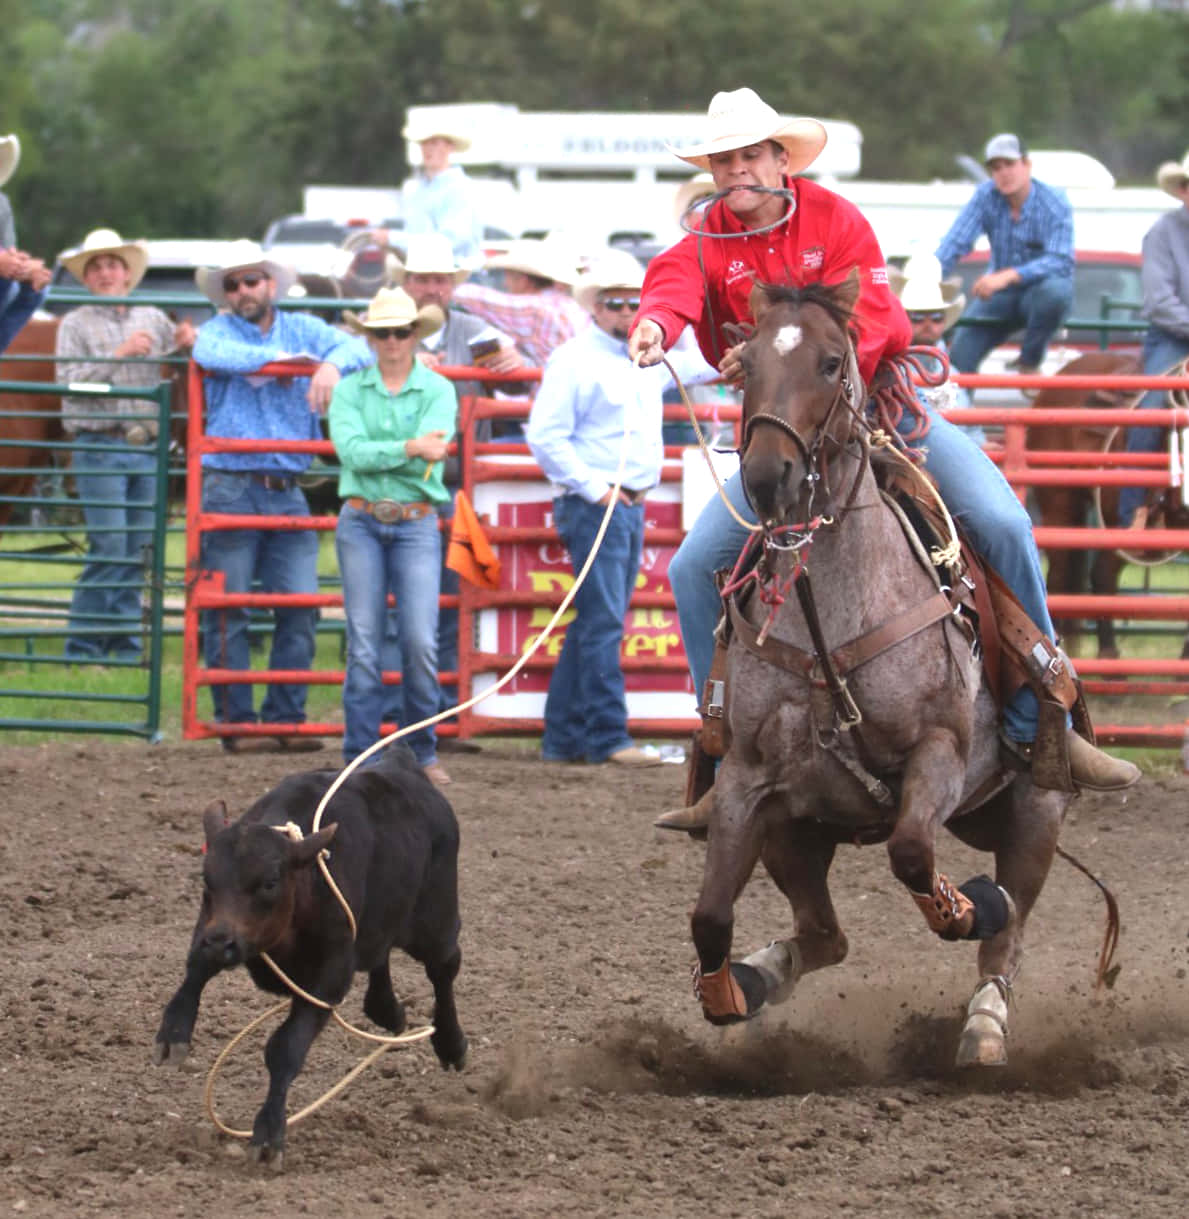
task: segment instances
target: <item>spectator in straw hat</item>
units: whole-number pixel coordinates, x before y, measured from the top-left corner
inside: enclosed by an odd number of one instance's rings
[[[418,341],[442,327],[443,313],[433,304],[419,309],[403,288],[380,290],[363,316],[344,314],[352,329],[366,336],[377,362],[343,379],[336,387],[329,414],[330,432],[342,469],[338,488],[343,501],[336,533],[336,549],[342,580],[347,629],[347,670],[343,693],[345,728],[342,756],[347,763],[379,739],[384,699],[382,660],[387,595],[393,593],[399,624],[404,724],[419,723],[439,712],[437,635],[441,560],[438,508],[450,499],[443,480],[444,460],[456,425],[457,399],[450,383],[414,358]],[[432,781],[441,786],[451,781],[438,762],[435,731],[431,725],[411,733],[406,741]]]
[[[64,432],[79,444],[72,457],[75,481],[88,532],[88,561],[78,577],[73,594],[65,655],[76,662],[105,658],[138,662],[141,654],[140,608],[145,549],[150,542],[157,491],[156,458],[151,443],[158,432],[151,402],[131,398],[66,395],[61,401]],[[188,320],[176,323],[155,306],[104,303],[102,298],[126,298],[143,278],[149,260],[144,242],[125,241],[111,228],[89,232],[78,250],[61,258],[62,265],[100,300],[74,308],[63,317],[56,334],[57,380],[73,385],[87,382],[144,389],[161,381],[160,358],[172,352],[189,349],[194,343],[194,327]]]
[[[52,274],[42,261],[17,248],[17,238],[11,206],[5,194],[0,191],[0,353],[2,353],[42,302]],[[4,185],[16,170],[20,156],[20,141],[14,133],[0,138],[0,186]]]
[[[320,418],[340,377],[369,363],[372,355],[363,342],[308,314],[276,307],[296,281],[295,269],[268,258],[257,244],[245,240],[236,243],[223,266],[197,270],[197,286],[221,311],[200,326],[193,357],[209,374],[205,384],[208,436],[254,440],[321,440]],[[318,535],[310,529],[232,529],[208,531],[203,537],[203,567],[224,574],[226,592],[247,593],[257,580],[265,593],[316,594]],[[203,456],[203,512],[252,516],[309,516],[309,507],[296,478],[312,463],[310,453],[211,453]],[[313,658],[317,610],[304,607],[277,607],[269,667],[276,670],[309,670]],[[205,659],[208,668],[249,669],[248,610],[234,608],[206,612],[203,623]],[[295,683],[270,684],[258,715],[268,724],[304,724],[307,685]],[[228,724],[257,722],[251,684],[212,685],[216,721]],[[292,735],[272,737],[223,737],[228,752],[319,748],[316,738]],[[312,377],[254,377],[263,364],[299,357],[321,361]]]
[[[912,327],[912,346],[933,348],[944,354],[947,350],[944,334],[955,324],[965,305],[960,278],[942,279],[939,261],[931,254],[916,254],[908,259],[903,269],[888,267],[889,285],[905,309]],[[932,412],[969,407],[969,394],[952,380],[936,387],[917,386],[917,395]],[[965,427],[966,432],[976,444],[985,445],[985,437],[981,426]],[[925,365],[940,372],[941,362],[925,356]]]
[[[635,746],[628,732],[624,679],[619,657],[628,605],[639,571],[645,521],[644,497],[660,480],[662,461],[662,394],[671,379],[665,367],[637,371],[628,356],[627,338],[638,308],[644,270],[628,252],[611,252],[578,280],[574,297],[594,322],[555,351],[548,361],[530,416],[525,439],[552,485],[554,522],[577,574],[587,561],[613,491],[627,429],[628,459],[605,537],[574,603],[576,615],[569,625],[549,687],[542,750],[545,760],[559,762],[608,762],[625,766],[655,765],[660,758]],[[696,352],[674,356],[682,379],[692,383],[718,377]]]
[[[1165,162],[1156,172],[1157,185],[1182,205],[1160,217],[1145,236],[1142,249],[1143,316],[1148,322],[1143,351],[1144,373],[1150,375],[1162,375],[1189,360],[1189,152],[1181,162]],[[1120,524],[1143,528],[1147,524],[1146,492],[1143,487],[1123,487],[1120,496]],[[1127,450],[1133,452],[1155,452],[1163,442],[1164,429],[1157,427],[1132,427],[1127,430]],[[1155,409],[1168,405],[1166,390],[1151,390],[1143,397],[1140,406]]]
[[[477,267],[482,261],[483,226],[480,218],[473,184],[463,169],[450,163],[451,154],[465,152],[470,146],[470,139],[454,130],[450,124],[444,125],[418,117],[409,120],[402,133],[405,139],[419,146],[421,161],[416,172],[402,187],[405,225],[405,232],[410,235],[435,233],[447,238],[458,261],[468,267]]]

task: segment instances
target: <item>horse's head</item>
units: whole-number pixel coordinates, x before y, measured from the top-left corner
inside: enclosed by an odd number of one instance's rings
[[[740,357],[745,373],[741,469],[744,487],[763,524],[807,517],[826,508],[829,465],[850,436],[864,391],[858,372],[848,325],[860,290],[857,270],[846,281],[835,285],[813,284],[798,288],[756,283],[750,301],[756,326]]]

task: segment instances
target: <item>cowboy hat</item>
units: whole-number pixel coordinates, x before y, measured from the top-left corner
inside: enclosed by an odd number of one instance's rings
[[[1161,190],[1179,199],[1182,198],[1181,192],[1189,181],[1189,151],[1181,162],[1166,162],[1159,167],[1156,173],[1156,181]]]
[[[0,186],[3,186],[16,170],[20,157],[20,143],[19,138],[15,133],[0,138]]]
[[[276,285],[276,297],[283,297],[289,294],[297,279],[296,268],[271,260],[256,242],[244,238],[230,243],[223,265],[196,269],[195,280],[200,291],[217,307],[226,305],[226,294],[223,287],[223,278],[231,272],[258,269],[268,275]]]
[[[918,254],[909,258],[902,269],[888,267],[888,281],[892,291],[900,300],[906,312],[915,313],[945,311],[944,328],[948,330],[958,319],[966,304],[960,277],[942,279],[940,262],[934,255]]]
[[[129,292],[143,279],[148,263],[148,249],[143,241],[126,242],[113,229],[101,228],[87,234],[81,246],[74,253],[60,255],[60,262],[79,282],[83,282],[86,266],[91,259],[104,254],[116,256],[124,262],[130,273]]]
[[[626,251],[612,250],[594,262],[588,270],[578,278],[573,289],[574,299],[588,312],[593,313],[598,294],[614,288],[638,294],[644,283],[644,269],[636,258]]]
[[[395,272],[395,283],[402,284],[407,274],[442,274],[452,276],[456,284],[463,282],[471,273],[468,268],[459,266],[449,239],[441,233],[423,233],[408,236],[404,264]]]
[[[541,239],[521,239],[511,243],[507,251],[490,259],[486,264],[487,268],[520,271],[521,273],[571,286],[578,276],[577,259],[572,260],[566,250],[566,242]]]
[[[796,174],[807,168],[821,152],[827,141],[826,128],[813,118],[783,119],[749,87],[729,92],[719,92],[712,98],[708,112],[708,138],[702,143],[685,149],[667,148],[680,158],[704,170],[710,170],[710,154],[743,148],[769,140],[779,142],[788,154],[787,174]]]
[[[700,202],[717,192],[712,175],[708,173],[699,173],[688,179],[679,186],[674,199],[674,210],[675,218],[679,224],[691,206]]]
[[[440,138],[448,141],[456,152],[464,152],[470,148],[472,142],[470,138],[454,131],[448,123],[443,123],[422,117],[408,121],[402,131],[402,135],[408,142],[417,143],[434,138]]]
[[[343,319],[354,332],[364,335],[375,329],[412,327],[420,339],[441,329],[445,319],[443,312],[436,305],[427,305],[419,310],[412,298],[403,288],[381,288],[372,299],[363,316],[344,309]]]

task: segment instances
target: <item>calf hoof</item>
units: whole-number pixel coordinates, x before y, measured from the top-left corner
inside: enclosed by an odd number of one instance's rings
[[[465,1067],[469,1045],[467,1038],[460,1030],[454,1036],[440,1035],[436,1030],[431,1036],[431,1042],[443,1069],[460,1071]]]
[[[155,1066],[168,1065],[179,1069],[188,1057],[191,1048],[189,1042],[170,1042],[159,1040],[153,1046],[152,1061]]]
[[[284,1144],[276,1147],[265,1144],[252,1144],[250,1148],[250,1156],[253,1162],[259,1165],[267,1165],[273,1172],[278,1173],[282,1172],[284,1167]]]

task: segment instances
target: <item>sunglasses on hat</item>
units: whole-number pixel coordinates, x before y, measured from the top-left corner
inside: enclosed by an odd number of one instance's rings
[[[945,321],[946,314],[943,309],[942,311],[928,311],[922,312],[912,311],[908,311],[908,317],[913,324],[919,324],[927,321],[939,324]]]
[[[224,293],[232,294],[238,291],[241,287],[254,288],[269,278],[265,273],[253,271],[244,273],[240,275],[227,275],[223,277],[222,285]]]
[[[391,338],[402,340],[409,338],[414,332],[414,328],[410,326],[403,327],[368,327],[368,334],[378,340],[385,340]]]

